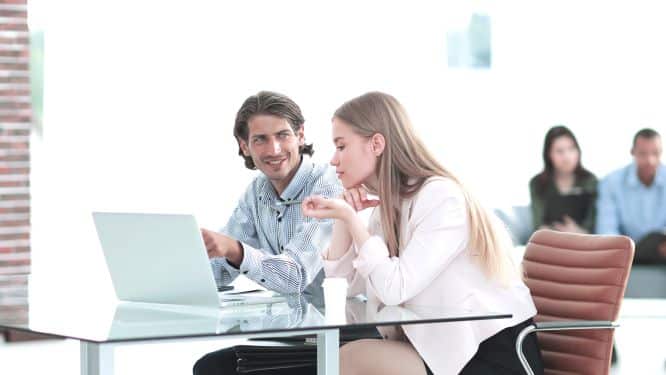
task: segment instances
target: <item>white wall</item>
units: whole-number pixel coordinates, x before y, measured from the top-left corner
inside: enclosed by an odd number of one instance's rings
[[[418,131],[442,162],[470,185],[491,206],[528,203],[527,180],[541,168],[542,137],[551,125],[564,122],[578,135],[587,167],[600,176],[629,161],[630,136],[641,127],[650,126],[666,133],[663,104],[666,60],[662,37],[666,32],[660,2],[505,1],[479,4],[492,12],[493,66],[489,71],[449,70],[446,66],[445,32],[465,14],[466,2],[331,1],[326,3],[299,1],[117,1],[33,0],[31,7],[33,19],[45,29],[45,85],[44,136],[33,141],[33,223],[34,273],[52,275],[53,282],[73,282],[106,276],[90,216],[91,210],[117,210],[195,213],[201,225],[213,228],[222,226],[253,173],[244,169],[231,134],[235,112],[246,97],[263,88],[283,92],[299,102],[306,116],[306,137],[316,145],[316,159],[327,161],[333,150],[330,140],[330,114],[344,101],[369,90],[383,90],[396,96],[407,107]],[[110,292],[108,280],[101,289]]]

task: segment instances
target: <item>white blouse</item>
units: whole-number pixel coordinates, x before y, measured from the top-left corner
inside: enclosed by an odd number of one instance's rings
[[[401,326],[404,334],[435,374],[458,374],[476,352],[480,343],[502,330],[527,320],[537,313],[529,291],[518,273],[505,285],[487,277],[468,249],[469,225],[465,199],[460,186],[451,179],[440,177],[431,177],[414,197],[403,200],[401,207],[401,231],[398,257],[390,257],[381,229],[379,210],[375,209],[369,220],[370,237],[358,250],[354,245],[338,260],[328,260],[328,249],[323,253],[326,276],[346,277],[350,284],[348,295],[366,294],[369,304],[428,306],[426,305],[449,306],[474,312],[512,313],[513,318]],[[379,327],[380,334],[389,339],[401,339],[402,330]],[[500,235],[506,238],[507,251],[511,251],[511,241],[504,229]]]

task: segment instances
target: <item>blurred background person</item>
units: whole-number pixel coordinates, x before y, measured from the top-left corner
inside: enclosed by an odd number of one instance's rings
[[[600,185],[598,204],[599,210],[599,218],[596,229],[599,234],[620,234],[630,236],[636,243],[636,250],[634,263],[655,263],[666,264],[666,166],[661,163],[662,146],[661,137],[658,132],[652,129],[646,128],[637,132],[634,137],[631,152],[633,163],[613,172],[603,179]]]
[[[542,171],[531,179],[529,183],[533,229],[547,228],[561,231],[581,233],[593,233],[595,227],[596,213],[597,179],[593,174],[582,166],[580,147],[572,131],[565,126],[560,125],[550,128],[544,139],[543,156],[544,167]]]

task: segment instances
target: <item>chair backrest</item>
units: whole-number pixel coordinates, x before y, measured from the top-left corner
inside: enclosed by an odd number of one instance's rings
[[[621,302],[625,291],[634,253],[634,243],[630,238],[622,236],[587,235],[541,230],[533,234],[527,245],[523,260],[524,279],[532,294],[538,312],[535,322],[550,321],[597,320],[615,321],[618,316]],[[547,374],[609,374],[614,330],[586,330],[580,331],[538,332],[538,337]]]

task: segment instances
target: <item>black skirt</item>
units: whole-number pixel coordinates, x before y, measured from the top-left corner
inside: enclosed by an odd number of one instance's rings
[[[467,363],[460,373],[460,375],[523,375],[525,373],[518,357],[515,351],[515,345],[517,337],[522,330],[533,323],[533,319],[529,319],[512,327],[506,328],[482,342],[473,358]],[[523,342],[523,352],[535,375],[542,375],[544,372],[541,354],[536,334],[529,334]],[[433,375],[433,373],[426,364],[427,375]]]

